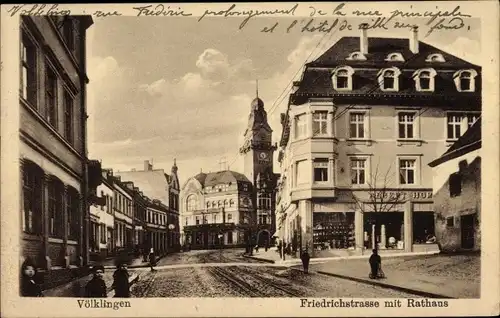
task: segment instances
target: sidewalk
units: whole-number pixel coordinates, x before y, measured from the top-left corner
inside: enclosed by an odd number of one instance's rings
[[[398,290],[429,298],[480,298],[480,292],[480,258],[469,258],[458,255],[451,256],[434,255],[430,256],[416,256],[386,259],[382,258],[382,268],[387,278],[374,280],[367,278],[370,270],[367,260],[356,259],[342,260],[320,264],[311,264],[310,271],[322,274]],[[292,268],[302,270],[298,265]]]
[[[129,259],[127,262],[129,268],[134,268],[149,267],[149,260],[145,262],[144,263],[143,258],[141,255],[141,257]],[[91,263],[93,266],[98,265],[102,265],[107,269],[112,269],[116,268],[116,259],[114,258],[110,258],[103,261],[95,261]],[[156,262],[168,255],[174,254],[172,253],[169,254],[167,254],[161,255],[156,258]]]
[[[92,274],[79,278],[71,282],[46,290],[42,292],[45,297],[84,297],[85,293],[85,287],[88,282],[92,279]],[[109,270],[104,272],[103,279],[108,289],[108,298],[114,296],[114,291],[111,287],[113,280],[113,270]],[[130,276],[129,280],[131,285],[138,281],[139,277],[140,277],[139,273],[130,272]]]
[[[276,252],[276,248],[271,248],[266,253],[263,249],[258,252],[254,251],[252,256],[244,255],[244,257],[254,259],[262,262],[273,263],[292,266],[293,265],[301,264],[301,259],[287,255],[285,261],[281,260],[278,252]],[[349,251],[338,250],[329,254],[332,256],[326,257],[317,257],[309,259],[311,264],[315,264],[333,261],[347,260],[364,259],[368,259],[371,254],[369,251],[364,251],[363,255],[360,255],[360,251],[356,253]],[[407,252],[397,251],[393,252],[388,250],[380,254],[382,258],[390,258],[414,256],[422,256],[439,254],[439,250],[434,250],[418,252]]]

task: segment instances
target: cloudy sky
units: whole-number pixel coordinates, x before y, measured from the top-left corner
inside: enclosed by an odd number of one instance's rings
[[[284,91],[288,92],[290,82],[294,76],[299,77],[303,64],[317,57],[342,36],[358,35],[358,31],[333,33],[326,35],[300,32],[265,34],[259,32],[263,25],[271,25],[276,21],[265,18],[255,18],[242,30],[237,29],[242,20],[236,18],[230,19],[207,18],[198,23],[195,18],[157,18],[117,17],[96,20],[88,34],[88,75],[91,81],[88,88],[89,138],[89,152],[91,157],[101,159],[104,167],[117,170],[142,169],[144,160],[152,159],[155,167],[169,170],[175,157],[179,168],[181,183],[202,170],[206,172],[219,170],[219,160],[224,157],[232,170],[241,171],[243,166],[237,152],[247,123],[251,100],[255,97],[255,80],[259,79],[259,96],[265,103],[271,126],[274,130],[273,139],[278,142],[280,135],[279,114],[285,110],[287,98],[278,98]],[[422,40],[479,65],[479,29],[474,27],[469,31],[446,31],[436,32]],[[408,31],[389,31],[369,30],[369,36],[408,37]],[[280,19],[280,24],[289,24],[291,20]]]

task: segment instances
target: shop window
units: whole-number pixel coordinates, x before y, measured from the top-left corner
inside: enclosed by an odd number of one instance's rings
[[[313,113],[313,136],[323,136],[327,135],[327,118],[328,112],[324,111],[318,111]]]
[[[318,183],[324,182],[328,182],[328,165],[329,161],[330,160],[321,158],[322,159],[314,159],[313,163],[314,173],[314,182],[320,182]]]
[[[462,188],[462,177],[460,173],[454,173],[450,175],[449,180],[449,187],[450,197],[460,196]]]

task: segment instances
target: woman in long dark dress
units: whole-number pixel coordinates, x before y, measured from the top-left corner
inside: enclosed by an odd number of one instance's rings
[[[21,277],[20,288],[21,296],[28,297],[43,297],[42,291],[40,286],[36,283],[36,278],[37,273],[35,264],[29,259],[26,259],[23,263],[21,269]]]

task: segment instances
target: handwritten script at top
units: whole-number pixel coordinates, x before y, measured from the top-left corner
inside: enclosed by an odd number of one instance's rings
[[[379,29],[387,30],[392,29],[410,28],[414,26],[415,19],[424,20],[424,27],[428,28],[426,36],[438,31],[455,30],[471,30],[467,22],[471,15],[462,12],[460,6],[456,6],[453,10],[441,10],[436,5],[435,9],[422,11],[414,10],[412,5],[408,11],[398,9],[386,12],[375,9],[361,10],[348,3],[338,4],[333,10],[316,7],[302,3],[294,4],[272,4],[277,6],[271,9],[245,9],[245,4],[231,4],[225,9],[221,10],[203,9],[201,16],[197,17],[196,21],[201,22],[211,17],[224,18],[238,18],[242,19],[239,26],[240,30],[248,26],[250,20],[254,20],[258,23],[264,23],[253,18],[259,17],[266,17],[266,25],[256,25],[262,33],[273,33],[280,29],[288,34],[292,31],[306,33],[352,30],[356,28]],[[71,10],[58,4],[12,5],[7,11],[11,17],[18,15],[37,16],[64,16],[71,15]],[[135,6],[131,8],[137,17],[192,17],[193,13],[180,6],[170,6],[162,4]],[[118,11],[95,10],[90,12],[79,12],[78,14],[88,14],[96,18],[102,18],[125,15]],[[267,19],[278,18],[287,18],[271,22]],[[308,11],[308,16],[303,16],[304,9]],[[301,16],[296,16],[300,9]]]

